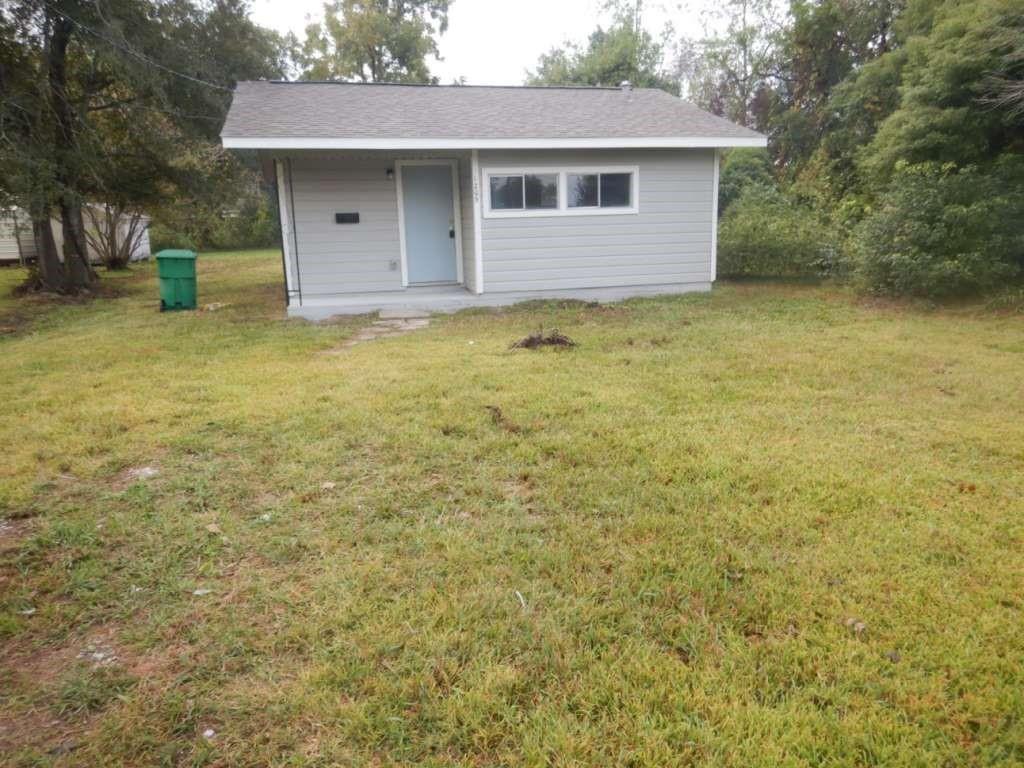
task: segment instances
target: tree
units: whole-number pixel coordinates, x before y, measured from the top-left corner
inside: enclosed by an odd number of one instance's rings
[[[339,0],[324,5],[324,21],[308,26],[299,57],[305,79],[335,79],[368,82],[435,83],[427,65],[427,56],[439,56],[437,40],[447,29],[450,0]]]
[[[790,171],[791,178],[798,175],[827,133],[844,128],[843,124],[834,120],[838,107],[832,101],[835,91],[874,59],[887,53],[896,43],[893,27],[904,0],[792,0],[790,8],[791,22],[780,34],[774,78],[772,111],[765,126],[773,137],[772,148],[775,159]]]
[[[589,36],[585,47],[568,41],[560,48],[554,48],[540,57],[536,70],[527,74],[527,83],[531,85],[571,85],[618,86],[625,80],[638,87],[658,88],[677,94],[679,90],[678,83],[664,67],[664,54],[671,27],[664,30],[660,40],[656,40],[642,25],[642,2],[638,1],[632,4],[626,3],[614,6],[614,21],[607,31],[600,26]]]
[[[982,101],[998,110],[1004,110],[1013,119],[1024,118],[1024,36],[1021,32],[1021,17],[1017,16],[1010,24],[994,34],[989,44],[1000,53],[996,68],[982,83]]]
[[[918,163],[928,162],[984,165],[1011,148],[1019,150],[1024,139],[1024,123],[1014,108],[1012,99],[992,105],[990,85],[994,73],[1006,72],[1005,61],[1019,50],[1019,40],[1024,34],[1024,17],[1018,0],[978,0],[972,3],[945,2],[935,10],[933,27],[926,33],[910,36],[905,45],[906,62],[901,71],[899,106],[880,125],[877,134],[863,154],[863,171],[883,184],[890,178],[897,162]],[[1015,70],[1018,81],[1023,67],[1019,63]]]
[[[215,142],[226,109],[234,76],[266,76],[277,70],[276,36],[251,24],[242,0],[220,0],[203,6],[184,0],[156,3],[143,0],[20,0],[0,7],[0,25],[4,26],[0,112],[0,160],[6,199],[30,211],[38,246],[37,284],[42,288],[71,293],[88,287],[97,276],[89,263],[83,203],[87,201],[134,213],[174,197],[187,197],[197,189],[194,175],[182,171],[180,159],[192,145]],[[57,254],[49,223],[55,213],[63,230],[64,254]]]
[[[897,162],[892,179],[876,205],[854,231],[850,242],[856,278],[863,288],[874,293],[939,298],[994,289],[1021,274],[1024,258],[1024,157],[1007,155],[984,172],[970,165],[959,169],[952,164]]]
[[[815,199],[822,207],[836,206],[844,197],[870,194],[872,181],[862,175],[858,159],[877,133],[879,126],[899,105],[901,74],[905,59],[902,50],[897,50],[864,64],[835,86],[819,113],[812,119],[799,110],[782,110],[771,119],[772,150],[787,178],[802,196]],[[797,132],[794,123],[805,129],[803,134]]]
[[[39,281],[47,288],[71,293],[86,287],[96,278],[87,258],[81,203],[75,187],[81,175],[83,158],[79,144],[81,112],[68,73],[68,52],[77,28],[70,13],[81,9],[73,2],[46,4],[21,1],[3,9],[8,61],[16,61],[16,70],[4,72],[3,110],[4,142],[0,159],[9,196],[28,210],[37,242]],[[49,221],[55,208],[59,211],[64,244],[63,260],[58,254]],[[83,90],[96,91],[94,78]]]
[[[745,126],[756,127],[765,121],[757,116],[766,112],[763,106],[759,109],[757,102],[763,99],[774,69],[778,35],[776,0],[728,0],[722,4],[715,20],[724,26],[724,33],[697,41],[687,40],[681,41],[678,66],[681,78],[686,81],[688,95],[696,104]]]
[[[718,212],[720,217],[724,215],[729,206],[739,198],[747,188],[754,186],[775,187],[775,181],[771,161],[766,150],[761,148],[753,149],[738,148],[730,150],[724,154],[721,164],[719,184],[719,201]]]

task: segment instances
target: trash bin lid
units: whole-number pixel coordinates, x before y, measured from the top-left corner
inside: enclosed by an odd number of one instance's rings
[[[198,257],[194,251],[182,249],[167,249],[161,251],[156,254],[155,258],[160,259],[185,259],[194,260]]]

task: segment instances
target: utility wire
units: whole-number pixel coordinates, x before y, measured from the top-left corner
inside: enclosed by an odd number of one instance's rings
[[[86,32],[128,55],[168,73],[192,82],[218,90],[231,93],[232,89],[191,76],[166,66],[142,54],[127,46],[117,42],[96,31],[60,10],[56,8],[46,0],[42,3],[54,13],[70,22]]]

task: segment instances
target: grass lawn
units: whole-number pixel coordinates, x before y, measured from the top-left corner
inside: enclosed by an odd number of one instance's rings
[[[0,298],[0,518],[0,760],[9,765],[424,766],[1011,766],[1024,760],[1024,317],[967,307],[939,310],[863,302],[833,289],[763,284],[722,285],[709,296],[668,297],[600,307],[553,303],[440,317],[426,330],[338,349],[368,318],[318,325],[283,319],[279,254],[251,251],[200,257],[200,302],[227,304],[215,311],[159,314],[152,265],[117,279],[119,297],[68,305]],[[580,344],[571,350],[509,350],[509,343],[541,326],[559,328]],[[1,295],[22,276],[0,269]]]

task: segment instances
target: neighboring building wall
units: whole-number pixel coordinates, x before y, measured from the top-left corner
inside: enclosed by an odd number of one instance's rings
[[[463,263],[467,282],[472,279],[472,205],[468,155],[409,153],[402,154],[365,152],[356,154],[296,153],[282,158],[290,169],[288,202],[294,200],[294,232],[299,279],[303,299],[344,294],[403,290],[402,281],[396,181],[387,177],[387,169],[394,169],[396,160],[433,158],[458,160],[461,204]],[[335,224],[337,212],[359,212],[359,224]]]
[[[133,262],[149,259],[151,255],[149,232],[150,218],[143,215],[136,226],[135,234],[136,239],[129,260]],[[124,215],[119,223],[119,238],[122,243],[127,236],[131,228],[132,216]],[[97,255],[90,246],[90,253],[93,259],[98,259]]]
[[[24,211],[9,209],[0,213],[0,263],[18,263],[21,259],[28,260],[34,259],[36,255],[36,247],[30,219]]]
[[[133,261],[148,260],[151,256],[151,248],[149,232],[150,221],[147,216],[140,224],[144,228],[139,236],[132,253],[131,260]],[[126,224],[124,228],[126,232],[128,228]]]
[[[638,214],[504,218],[482,218],[484,292],[521,291],[707,283],[713,280],[712,247],[715,150],[480,151],[481,174],[490,168],[630,165],[639,167],[639,210]]]
[[[0,217],[0,262],[9,263],[18,263],[21,259],[21,253],[15,228],[14,221],[6,216]]]
[[[143,216],[136,230],[141,226],[142,231],[129,259],[133,262],[148,259],[151,255],[149,235],[148,231],[150,220],[148,216]],[[86,244],[89,259],[92,264],[103,264],[102,253],[96,249],[93,240],[98,238],[95,223],[88,213],[84,211],[83,222],[87,231]],[[51,219],[51,227],[59,260],[63,261],[63,247],[64,241],[62,224],[60,218],[55,217]],[[130,225],[131,215],[123,214],[118,226],[118,240],[123,243],[123,238],[127,236]]]

